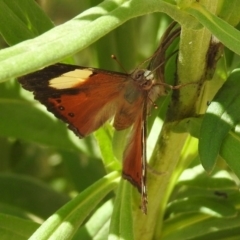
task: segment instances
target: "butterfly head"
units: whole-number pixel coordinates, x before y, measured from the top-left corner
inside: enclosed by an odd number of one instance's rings
[[[151,72],[151,71],[144,69],[136,69],[131,75],[131,77],[136,84],[143,90],[148,91],[152,88],[154,80],[154,76]]]

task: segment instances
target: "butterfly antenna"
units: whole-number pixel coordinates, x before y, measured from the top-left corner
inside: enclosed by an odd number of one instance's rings
[[[153,102],[151,98],[148,96],[148,99],[151,103],[156,110],[158,108],[157,104]]]
[[[111,58],[116,61],[125,73],[128,74],[128,72],[127,71],[117,58],[115,55],[111,55]]]
[[[147,62],[152,59],[157,55],[160,54],[164,54],[168,48],[174,40],[175,39],[180,35],[181,28],[178,28],[171,32],[174,28],[176,26],[177,22],[173,21],[168,27],[165,32],[162,36],[160,40],[160,44],[158,48],[154,53],[154,54],[141,63],[139,66],[141,66]]]
[[[176,50],[169,55],[165,60],[165,61],[159,64],[156,68],[152,70],[150,74],[154,72],[158,69],[167,61],[175,54],[179,51],[178,49]]]

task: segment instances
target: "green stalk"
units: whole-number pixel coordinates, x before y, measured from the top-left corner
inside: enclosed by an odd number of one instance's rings
[[[198,84],[192,84],[182,88],[180,90],[173,93],[172,101],[156,147],[150,162],[151,167],[157,172],[148,174],[148,196],[149,201],[148,210],[148,216],[143,216],[142,212],[137,212],[135,218],[135,234],[136,239],[160,239],[164,213],[169,198],[177,180],[182,171],[189,163],[189,158],[181,158],[181,154],[186,140],[188,137],[188,133],[177,133],[173,132],[173,128],[179,120],[197,115],[200,103],[199,98],[202,89],[206,74],[206,57],[211,37],[210,32],[204,28],[197,30],[188,29],[182,26],[181,37],[179,49],[179,54],[177,66],[177,82],[183,84],[191,82],[198,82]],[[216,1],[201,1],[209,11],[214,12],[217,6]],[[182,160],[181,171],[176,170],[180,159]]]

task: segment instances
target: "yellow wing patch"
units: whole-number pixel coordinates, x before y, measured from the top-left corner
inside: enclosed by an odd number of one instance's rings
[[[49,86],[56,89],[65,89],[72,88],[81,83],[85,82],[93,73],[91,70],[86,70],[88,69],[83,70],[79,69],[76,69],[76,70],[65,73],[62,75],[56,78],[51,79],[49,82]]]

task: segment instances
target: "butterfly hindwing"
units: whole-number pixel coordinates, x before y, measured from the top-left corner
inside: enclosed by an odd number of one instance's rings
[[[129,140],[124,152],[123,159],[123,171],[122,173],[124,178],[131,182],[138,190],[141,194],[142,198],[142,203],[141,207],[144,213],[147,214],[147,201],[146,178],[146,119],[147,103],[146,101],[142,104],[140,113],[136,117],[131,134],[129,137]]]

